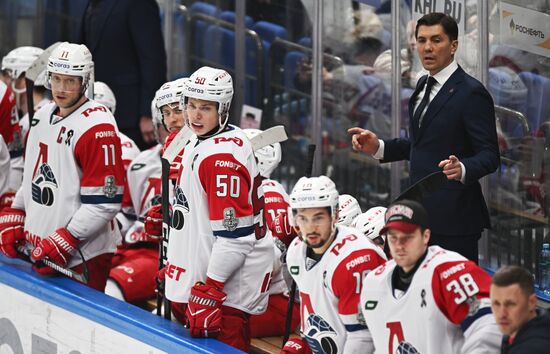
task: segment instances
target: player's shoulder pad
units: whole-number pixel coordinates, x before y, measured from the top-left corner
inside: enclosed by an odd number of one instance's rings
[[[250,141],[243,131],[239,128],[231,126],[232,129],[227,130],[208,139],[208,142],[216,149],[222,149],[225,151],[231,151],[234,153],[238,152],[242,153],[244,152],[253,153],[252,149],[252,145]]]
[[[431,246],[428,248],[428,252],[425,259],[419,269],[435,269],[438,265],[449,262],[453,262],[468,261],[466,258],[458,253],[444,249],[438,246]]]
[[[98,116],[111,116],[112,118],[112,114],[108,108],[102,104],[92,100],[89,100],[88,102],[83,105],[81,110],[80,111],[80,116],[86,118],[95,118]]]

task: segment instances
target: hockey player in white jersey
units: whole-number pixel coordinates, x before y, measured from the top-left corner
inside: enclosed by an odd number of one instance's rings
[[[373,345],[367,328],[359,322],[359,298],[364,276],[386,261],[383,252],[355,229],[338,225],[338,192],[333,181],[325,176],[308,178],[303,177],[298,180],[290,196],[290,204],[293,213],[294,225],[298,228],[300,238],[296,238],[290,245],[287,255],[287,266],[299,289],[301,311],[301,332],[305,341],[298,338],[291,338],[283,348],[283,353],[308,353],[308,346],[313,353],[372,353]]]
[[[354,227],[355,225],[355,220],[362,212],[361,208],[356,198],[348,194],[343,194],[339,196],[339,205],[338,216],[339,214],[338,224],[343,226]]]
[[[260,186],[261,182],[251,144],[242,130],[227,124],[233,89],[231,76],[225,71],[209,67],[202,67],[185,80],[182,106],[186,108],[188,125],[196,135],[191,138],[184,151],[181,171],[175,193],[170,240],[167,251],[168,263],[165,269],[166,279],[165,295],[172,303],[172,312],[180,322],[186,322],[193,337],[216,337],[221,341],[245,351],[249,351],[250,341],[249,315],[265,312],[268,300],[268,290],[273,261],[273,250],[272,239],[265,237],[266,231],[263,222],[263,194]]]
[[[269,291],[269,301],[267,311],[260,315],[252,316],[250,320],[251,326],[251,334],[252,338],[259,337],[280,336],[284,334],[285,325],[288,302],[288,288],[283,275],[283,269],[285,265],[282,260],[282,256],[286,251],[290,241],[285,238],[279,239],[277,234],[273,232],[273,222],[276,217],[288,218],[289,202],[289,197],[283,186],[278,182],[270,178],[282,159],[282,151],[280,143],[274,143],[254,151],[262,181],[262,187],[264,195],[264,215],[267,227],[267,231],[273,238],[274,259],[272,276]],[[291,328],[296,328],[299,323],[299,304],[295,302],[291,324]],[[248,138],[252,139],[263,132],[257,129],[243,129]]]
[[[164,143],[170,131],[177,132],[185,124],[185,115],[179,108],[179,103],[182,92],[182,86],[166,83],[158,90],[152,103],[151,109],[157,145],[139,154],[132,162],[127,170],[128,192],[132,212],[138,220],[134,221],[124,235],[123,244],[119,246],[113,258],[111,270],[105,292],[110,295],[129,302],[136,303],[155,297],[156,284],[155,280],[158,269],[159,248],[158,244],[160,236],[161,220],[158,226],[158,234],[147,233],[143,221],[147,212],[161,205],[161,155]],[[161,115],[161,109],[166,105],[170,105],[169,110],[177,109],[177,112],[170,111],[165,115]],[[159,219],[163,217],[158,209]]]
[[[377,354],[396,354],[412,353],[433,354],[450,353],[448,354],[500,353],[501,335],[491,313],[489,291],[491,281],[490,276],[474,263],[457,253],[443,249],[438,246],[428,246],[430,235],[427,212],[417,201],[401,200],[390,205],[386,212],[386,224],[380,233],[387,234],[387,240],[393,259],[367,275],[361,296],[361,309],[372,336]]]
[[[59,265],[82,271],[83,256],[87,263],[90,277],[87,286],[103,291],[119,231],[113,219],[120,206],[122,196],[124,173],[121,157],[121,149],[114,117],[104,106],[86,98],[84,94],[88,84],[93,66],[91,54],[85,46],[64,42],[53,51],[48,61],[47,72],[47,86],[51,88],[54,101],[36,112],[27,142],[23,184],[17,193],[11,208],[2,212],[0,216],[1,243],[10,243],[1,249],[10,257],[16,256],[18,246],[25,243],[33,249],[30,255],[32,261],[37,262],[46,257]],[[43,274],[52,274],[53,270],[36,263],[33,269]]]

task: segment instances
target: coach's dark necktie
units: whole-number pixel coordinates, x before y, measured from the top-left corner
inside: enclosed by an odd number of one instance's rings
[[[413,117],[413,122],[418,122],[418,127],[420,127],[422,122],[422,114],[429,103],[431,90],[434,84],[437,82],[436,79],[431,76],[428,76],[426,85],[426,89],[423,97],[418,107],[415,111]]]

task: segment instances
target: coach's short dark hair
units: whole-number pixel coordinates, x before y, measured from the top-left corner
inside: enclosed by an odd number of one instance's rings
[[[429,13],[420,18],[417,22],[415,32],[415,38],[418,38],[418,33],[419,27],[423,25],[428,26],[441,25],[445,33],[450,39],[452,41],[457,40],[458,36],[458,26],[456,21],[454,18],[443,13],[433,12],[434,13]]]
[[[494,275],[492,279],[492,284],[496,286],[503,287],[512,286],[510,285],[518,284],[520,288],[525,294],[529,295],[534,293],[534,279],[531,273],[526,269],[522,267],[513,265],[511,266],[505,266],[499,269]]]

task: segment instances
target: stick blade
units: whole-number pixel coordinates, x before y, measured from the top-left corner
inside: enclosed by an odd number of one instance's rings
[[[264,147],[275,143],[279,143],[287,140],[288,138],[284,126],[280,125],[269,128],[257,135],[250,139],[252,146],[254,151],[258,150]]]
[[[175,158],[183,149],[187,143],[191,138],[194,134],[190,128],[185,124],[184,127],[179,131],[163,154],[162,158],[168,161],[169,165],[173,162]]]
[[[420,202],[425,198],[435,192],[439,190],[448,183],[447,176],[441,171],[437,171],[426,176],[411,186],[399,195],[394,201],[397,201],[405,199],[412,200]]]
[[[25,77],[30,80],[35,81],[41,72],[47,68],[47,63],[50,56],[53,51],[61,42],[56,42],[45,49],[43,53],[37,58],[33,62],[30,67],[26,70]]]

